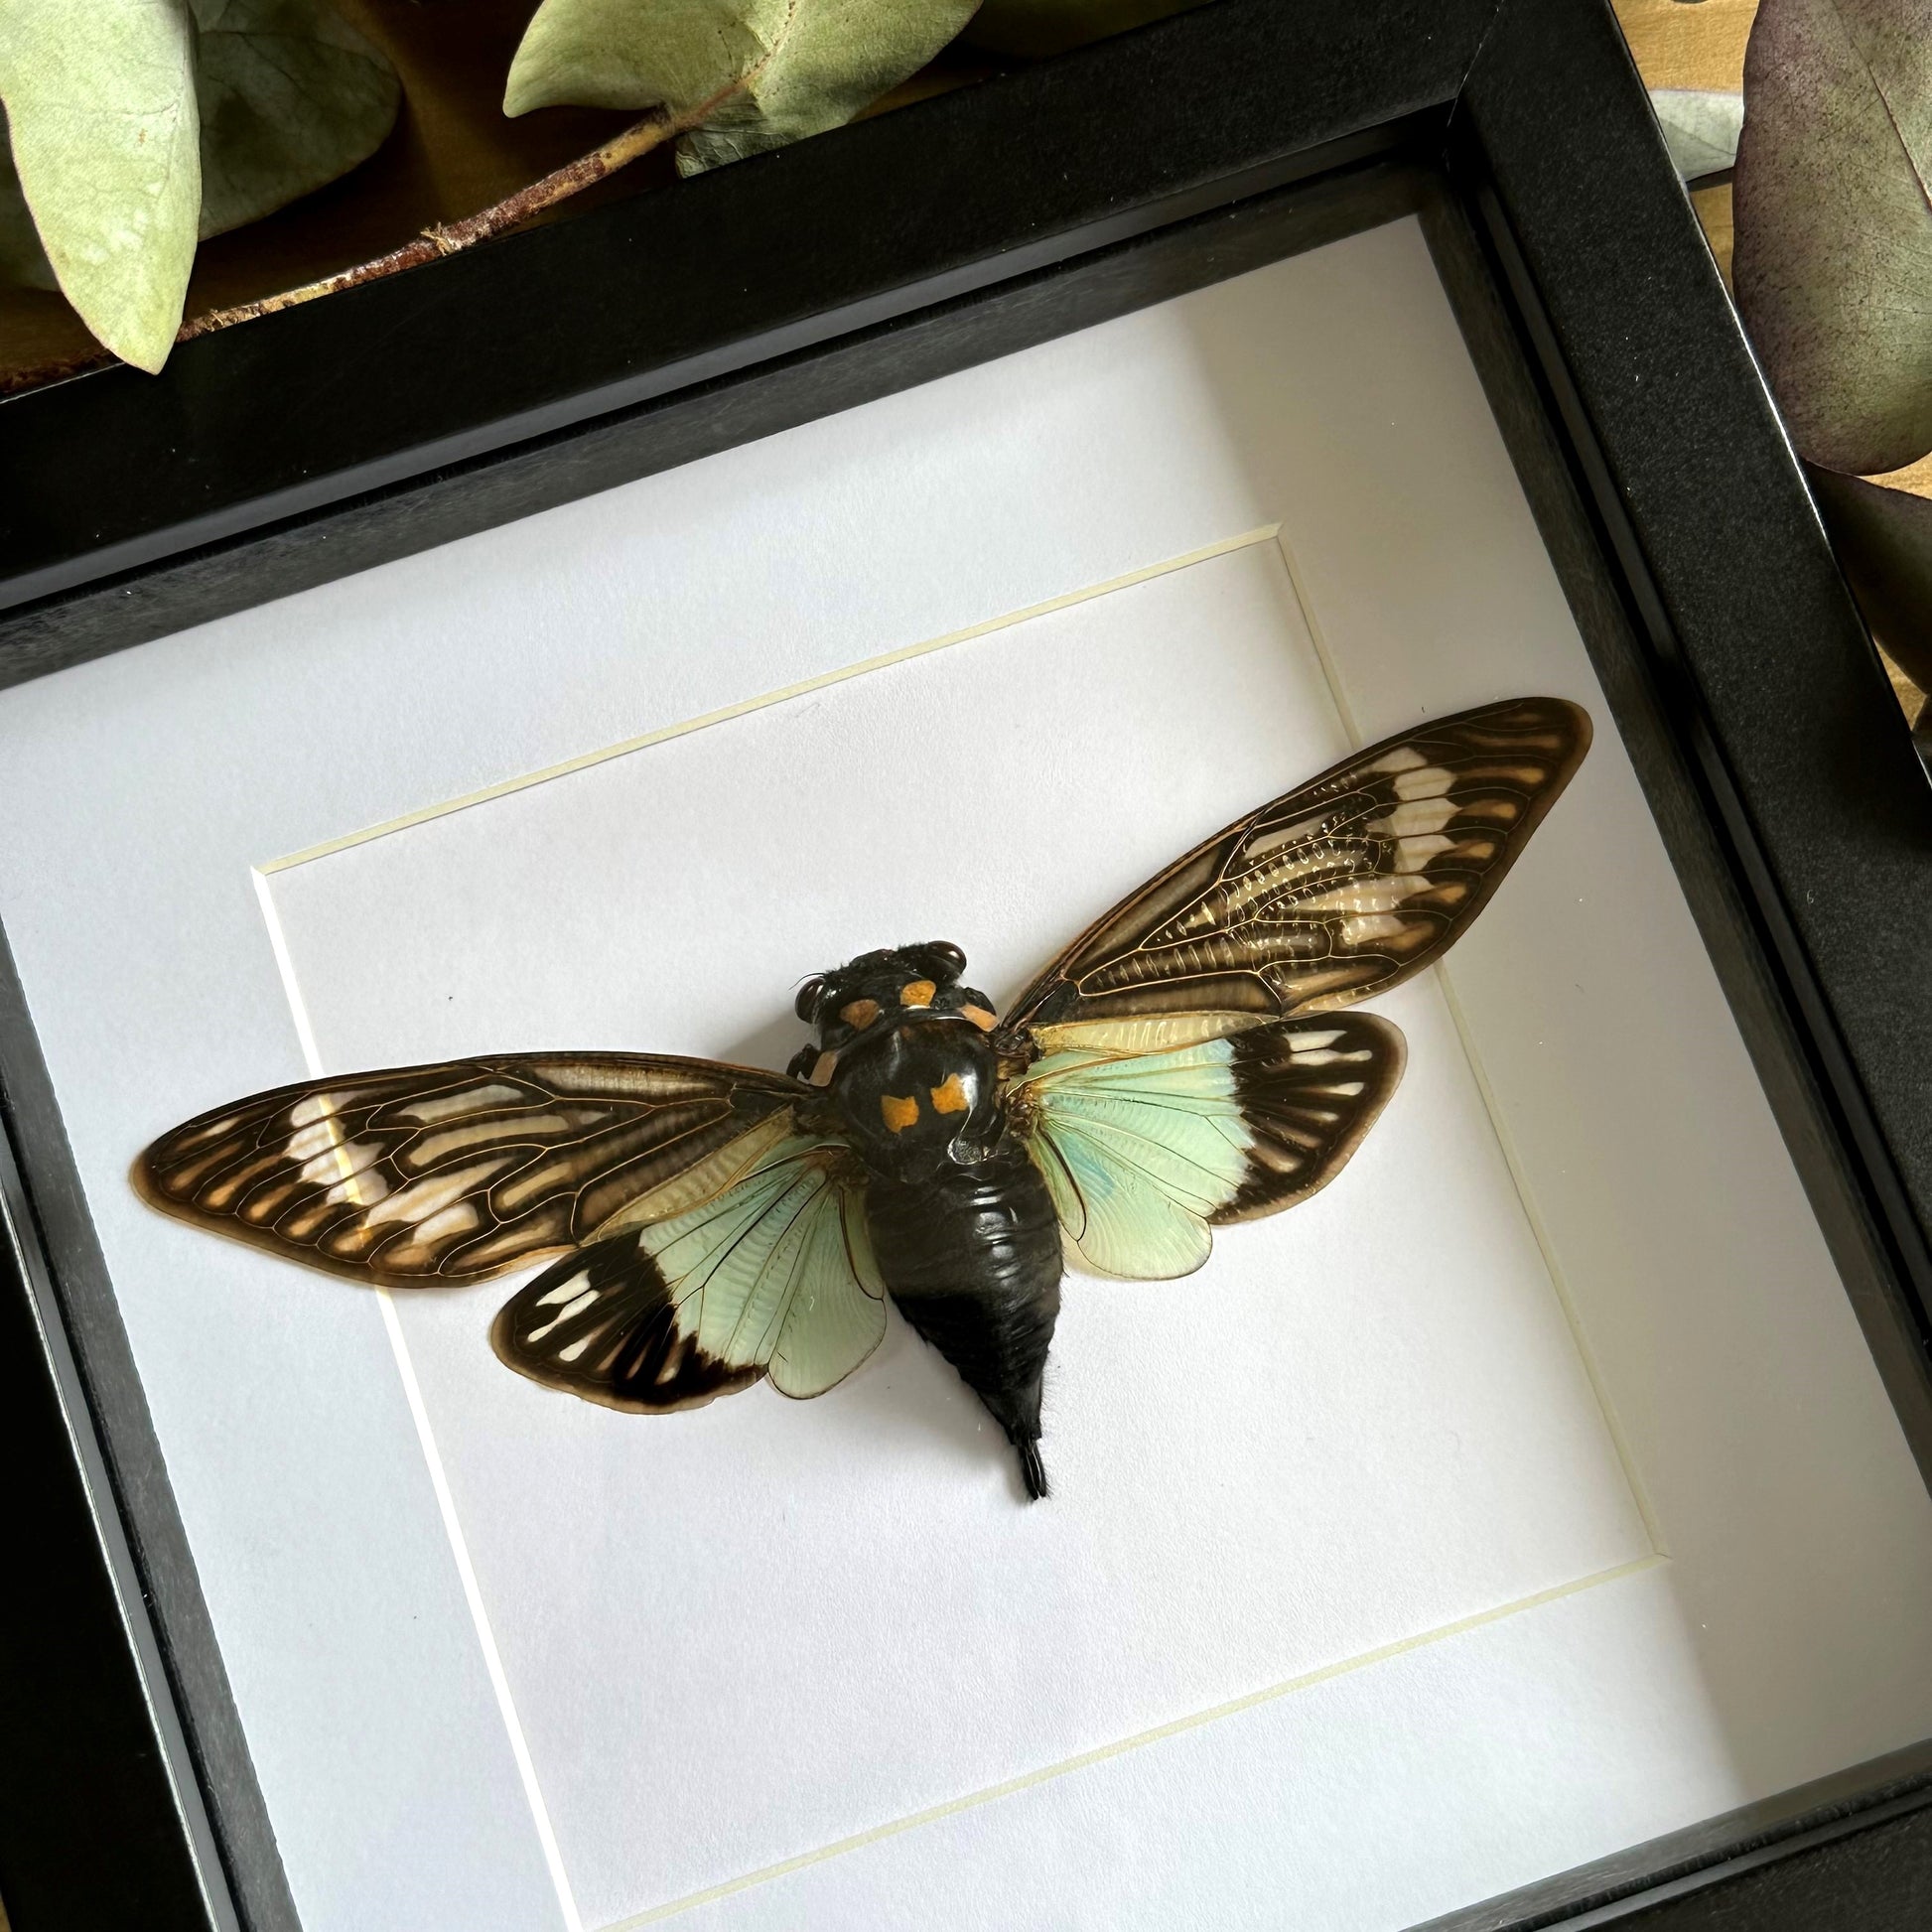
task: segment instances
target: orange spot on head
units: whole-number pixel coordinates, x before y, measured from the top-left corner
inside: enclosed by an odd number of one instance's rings
[[[969,1110],[970,1102],[959,1073],[949,1074],[944,1082],[929,1089],[932,1104],[936,1112],[942,1115],[963,1114]]]
[[[989,1033],[998,1026],[997,1016],[983,1008],[969,1004],[960,1007],[961,1016],[967,1019],[981,1031]]]
[[[839,1019],[856,1031],[865,1029],[878,1017],[881,1010],[877,1002],[869,999],[861,999],[848,1004],[840,1010]]]
[[[835,1051],[823,1051],[819,1055],[809,1076],[809,1083],[816,1087],[821,1088],[828,1086],[836,1067],[838,1055]]]
[[[930,1006],[936,991],[933,981],[921,979],[906,983],[899,991],[899,1003],[902,1007],[915,1008],[925,1008]]]
[[[891,1132],[897,1134],[912,1126],[917,1121],[919,1110],[916,1096],[902,1098],[886,1093],[881,1098],[881,1109],[886,1126]]]

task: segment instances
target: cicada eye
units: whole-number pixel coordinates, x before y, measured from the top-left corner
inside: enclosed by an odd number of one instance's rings
[[[953,943],[945,941],[928,942],[915,950],[923,959],[942,969],[945,977],[955,980],[963,971],[967,959],[963,950]]]
[[[816,1007],[824,988],[823,977],[815,976],[806,981],[799,989],[795,1001],[795,1015],[801,1022],[810,1023],[813,1019]]]

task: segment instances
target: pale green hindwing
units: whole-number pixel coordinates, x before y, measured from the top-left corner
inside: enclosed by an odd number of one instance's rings
[[[1358,1012],[1263,1025],[1154,1052],[1127,1052],[1100,1042],[1048,1053],[1028,1067],[1011,1088],[1016,1120],[1046,1182],[1067,1240],[1085,1263],[1102,1273],[1134,1279],[1167,1280],[1194,1271],[1211,1252],[1211,1225],[1273,1213],[1311,1195],[1337,1173],[1396,1088],[1405,1058],[1401,1034],[1380,1018]]]
[[[1136,1279],[1171,1279],[1200,1268],[1211,1250],[1210,1220],[1239,1190],[1249,1171],[1248,1153],[1255,1140],[1237,1094],[1231,1039],[1216,1038],[1166,1052],[1117,1057],[1077,1050],[1048,1054],[1028,1070],[1022,1088],[1032,1099],[1032,1145],[1067,1238],[1087,1263],[1105,1273]]]
[[[774,1386],[792,1397],[811,1397],[834,1385],[869,1355],[885,1329],[884,1284],[878,1275],[858,1189],[845,1183],[824,1156],[843,1149],[839,1143],[800,1137],[781,1143],[752,1174],[713,1200],[670,1220],[638,1230],[637,1242],[656,1262],[677,1302],[679,1326],[705,1355],[734,1364],[763,1366]]]
[[[527,1284],[500,1311],[491,1334],[499,1356],[523,1374],[615,1407],[638,1411],[689,1407],[766,1377],[785,1395],[802,1398],[820,1394],[860,1366],[886,1329],[885,1295],[864,1219],[862,1186],[853,1159],[840,1141],[792,1136],[773,1146],[745,1175],[714,1197],[673,1217],[598,1239]]]

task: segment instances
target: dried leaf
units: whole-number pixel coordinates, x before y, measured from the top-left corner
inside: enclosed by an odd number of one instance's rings
[[[183,0],[0,0],[0,98],[8,112],[13,159],[22,191],[61,288],[98,339],[114,353],[149,370],[160,368],[178,326],[196,242],[201,194],[192,26]]]
[[[660,106],[676,117],[718,96],[730,95],[710,122],[680,143],[679,166],[688,174],[842,124],[930,60],[970,18],[975,0],[544,0],[516,53],[504,96],[504,112],[514,115],[558,103],[640,109]]]
[[[1801,454],[1833,470],[1862,475],[1899,468],[1932,447],[1932,345],[1924,320],[1932,310],[1932,203],[1928,203],[1927,168],[1932,152],[1932,0],[1763,0],[1749,43],[1744,79],[1746,112],[1735,169],[1733,269],[1737,304]]]
[[[397,77],[382,54],[319,0],[190,0],[200,32],[198,91],[202,121],[203,201],[198,232],[205,238],[253,221],[340,177],[374,152],[393,124],[401,96]]]
[[[1673,164],[1687,185],[1730,170],[1734,165],[1743,112],[1743,97],[1741,93],[1672,88],[1652,88],[1649,97]]]
[[[1919,495],[1808,465],[1807,475],[1842,567],[1871,630],[1894,659],[1922,689],[1932,688],[1932,501]]]
[[[152,370],[163,362],[180,318],[181,288],[141,309],[133,333],[115,319],[115,302],[143,303],[143,288],[164,272],[184,283],[196,240],[253,221],[339,177],[374,151],[392,126],[400,99],[399,82],[382,55],[320,0],[187,0],[186,18],[194,35],[194,89],[184,109],[199,151],[199,198],[182,262],[178,227],[160,241],[128,242],[93,281],[74,284],[53,267],[17,174],[0,151],[0,283],[64,291],[96,336],[115,352]],[[33,39],[17,18],[0,25],[0,47],[9,33],[19,33],[24,64],[71,62],[74,43],[89,31],[70,10],[43,4]],[[74,121],[75,173],[99,192],[114,191],[110,154],[94,155],[83,144],[99,134]],[[47,218],[71,223],[69,204],[56,200]],[[147,0],[150,13],[167,11],[177,0]]]
[[[1051,56],[1201,4],[1203,0],[985,0],[964,36],[969,44],[993,53],[1031,59]]]

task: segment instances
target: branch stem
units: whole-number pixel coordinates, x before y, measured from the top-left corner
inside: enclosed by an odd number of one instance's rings
[[[433,226],[391,252],[312,282],[233,307],[210,310],[183,324],[176,341],[183,342],[438,260],[499,235],[603,180],[633,161],[702,124],[746,84],[742,78],[683,114],[673,115],[657,107],[597,148],[494,205],[454,223]]]

